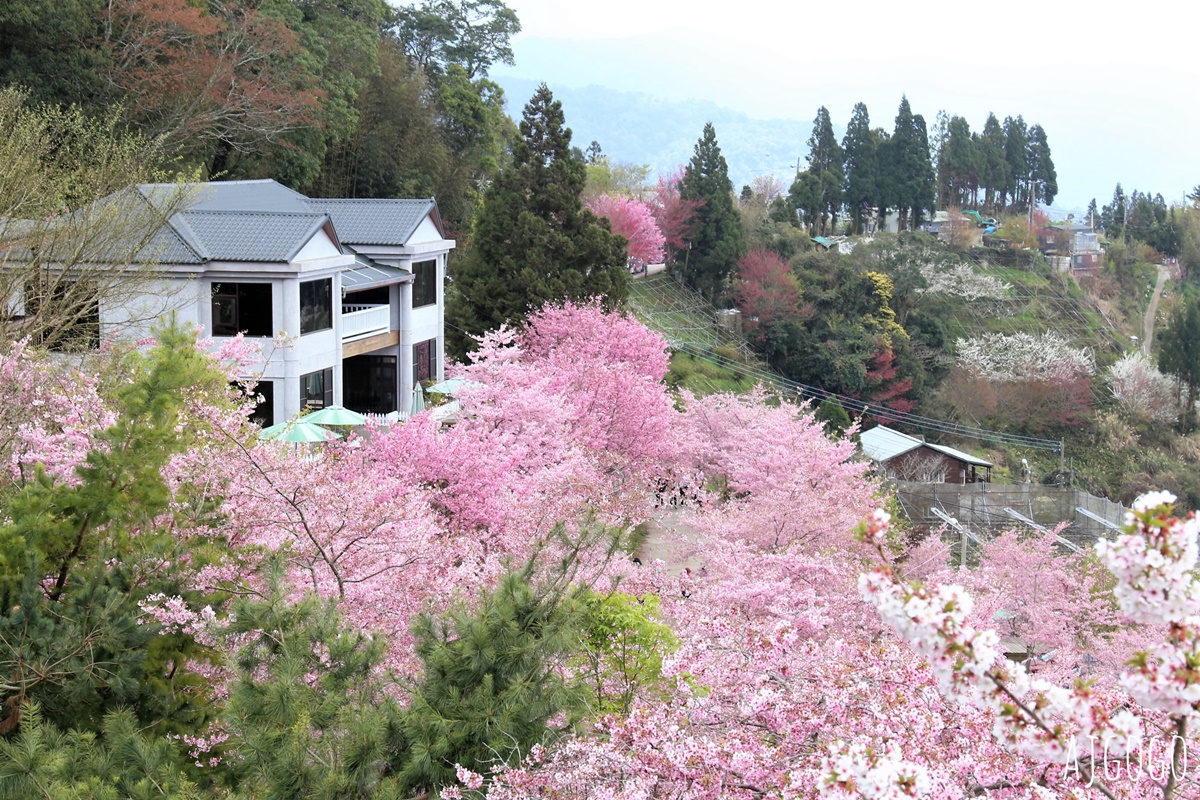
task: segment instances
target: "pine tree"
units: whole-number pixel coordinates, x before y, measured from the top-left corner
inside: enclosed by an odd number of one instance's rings
[[[563,596],[561,588],[539,589],[532,583],[532,562],[521,571],[502,576],[497,588],[483,597],[473,612],[462,608],[445,618],[421,616],[413,628],[418,639],[417,652],[424,665],[424,679],[414,693],[403,723],[410,750],[400,773],[402,782],[414,789],[433,790],[455,782],[455,764],[482,775],[490,774],[493,766],[518,761],[536,744],[545,742],[555,733],[551,721],[559,712],[576,710],[582,701],[579,688],[566,684],[559,666],[576,649],[582,601],[573,594]]]
[[[522,321],[529,310],[553,301],[603,297],[609,307],[622,303],[627,293],[626,253],[622,240],[611,233],[607,225],[582,206],[581,195],[587,180],[583,154],[571,146],[571,129],[565,128],[562,107],[543,83],[526,106],[511,165],[501,171],[484,196],[470,250],[455,271],[446,315],[457,330],[448,331],[448,347],[459,356],[474,348],[474,337],[505,324]]]
[[[852,217],[854,233],[862,233],[864,216],[877,201],[879,164],[876,138],[871,130],[868,110],[863,102],[855,105],[842,145],[845,155],[845,166],[844,199]]]
[[[728,176],[727,162],[721,153],[712,124],[707,122],[680,184],[680,194],[683,199],[701,202],[694,215],[688,240],[690,251],[685,261],[684,279],[692,286],[714,300],[724,291],[725,283],[744,251],[744,234],[740,217],[734,203],[732,184]]]

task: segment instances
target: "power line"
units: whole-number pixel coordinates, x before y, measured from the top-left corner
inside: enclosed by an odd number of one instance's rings
[[[918,429],[999,444],[1058,452],[1062,446],[1058,441],[991,430],[923,416],[897,410],[787,379],[769,372],[742,364],[717,354],[712,354],[694,345],[680,342],[675,345],[675,349],[686,353],[692,357],[724,368],[765,384],[774,386],[805,399],[820,400],[834,398],[848,411],[868,414],[877,418],[909,425]]]

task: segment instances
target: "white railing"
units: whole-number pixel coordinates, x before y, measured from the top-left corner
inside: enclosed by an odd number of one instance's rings
[[[390,329],[391,316],[390,307],[385,305],[342,304],[342,340],[346,341],[380,333],[385,333]]]

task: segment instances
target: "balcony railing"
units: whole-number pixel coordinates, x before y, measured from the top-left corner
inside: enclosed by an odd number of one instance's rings
[[[342,304],[342,340],[347,341],[387,332],[390,328],[391,316],[389,305]]]

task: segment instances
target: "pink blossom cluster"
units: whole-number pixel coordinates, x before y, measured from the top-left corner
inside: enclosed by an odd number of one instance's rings
[[[196,767],[214,767],[220,764],[223,756],[217,754],[219,750],[230,738],[230,734],[222,727],[217,727],[209,730],[206,735],[198,736],[187,734],[173,735],[172,738],[176,738],[189,747],[189,755]]]
[[[76,481],[75,468],[82,463],[94,443],[95,434],[115,423],[115,416],[102,400],[98,392],[99,377],[86,371],[72,369],[64,364],[49,363],[39,358],[26,341],[17,341],[0,355],[0,458],[6,463],[3,480],[20,483],[30,479],[39,464],[47,474],[60,481],[72,482]]]
[[[139,620],[139,624],[145,624],[152,620],[161,626],[164,633],[192,635],[199,643],[215,647],[217,628],[228,623],[229,619],[219,620],[215,611],[210,605],[206,605],[199,611],[193,611],[180,596],[167,596],[161,593],[154,593],[139,601],[138,606],[147,617]]]

